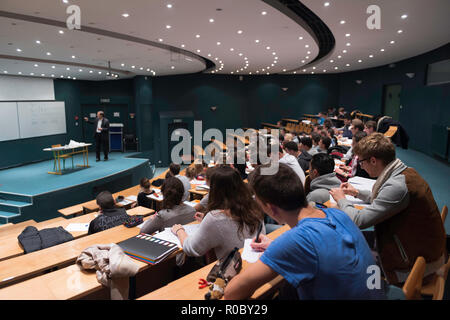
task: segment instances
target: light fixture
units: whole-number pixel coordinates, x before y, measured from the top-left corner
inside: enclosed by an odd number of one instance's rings
[[[46,55],[50,56],[52,54],[49,52],[47,52]]]
[[[347,53],[347,50],[343,50],[343,53]]]
[[[333,69],[338,70],[338,67],[337,66]]]
[[[17,52],[21,52],[23,51],[19,48],[17,48],[16,50]]]
[[[183,44],[180,46],[183,48],[186,46]]]
[[[21,73],[23,72],[18,72],[19,75],[23,74]]]
[[[405,19],[409,16],[407,14],[403,14],[401,17],[403,19]]]
[[[135,67],[133,64],[132,68],[134,69]]]
[[[415,73],[406,73],[406,76],[411,79],[415,77]]]
[[[327,7],[331,4],[329,2],[325,2],[324,5],[326,7]]]
[[[171,66],[172,71],[174,68],[175,70],[175,66]]]
[[[255,40],[256,43],[259,43],[261,41],[259,40]]]
[[[214,19],[209,19],[209,22],[212,23],[214,22]]]
[[[64,34],[64,31],[63,30],[59,30],[59,34]],[[39,43],[40,43],[40,42],[39,41]]]
[[[263,15],[267,15],[267,12],[266,11],[262,11],[261,14]]]
[[[128,13],[125,13],[121,15],[126,18],[130,16],[129,15]]]
[[[352,35],[349,33],[348,33],[344,36],[349,37]]]
[[[120,65],[123,67],[126,65],[123,63]]]
[[[362,84],[362,80],[357,80],[355,81],[358,85]]]
[[[307,44],[306,43],[305,48],[309,48],[309,45]]]
[[[36,40],[37,45],[38,44],[41,44],[41,41],[40,40]]]
[[[234,51],[234,48],[230,48],[230,51]]]
[[[242,34],[244,32],[242,30],[238,30],[237,32],[238,34]]]
[[[71,69],[68,67],[65,69],[69,71]]]
[[[38,67],[38,64],[34,64],[34,67]]]
[[[394,44],[395,42],[393,39],[391,42],[390,40],[390,44]]]
[[[75,59],[76,58],[73,54],[72,57],[72,59]]]
[[[384,49],[380,49],[381,52],[384,52],[386,50]]]
[[[221,42],[217,42],[217,45],[221,45]]]
[[[35,73],[31,73],[29,74],[33,76],[34,74]]]
[[[200,38],[200,35],[198,34],[197,33],[196,38]]]
[[[346,66],[349,67],[351,65],[347,63]]]
[[[347,43],[346,46],[351,46],[351,43]]]
[[[270,50],[270,46],[267,46],[266,49],[269,50]]]
[[[169,9],[173,7],[173,5],[171,4],[167,4],[167,8],[169,8]]]
[[[82,72],[84,70],[80,69],[79,68],[79,72]]]
[[[91,71],[90,69],[89,73],[93,73],[92,69]]]
[[[161,38],[158,39],[159,42],[163,42],[163,39]]]
[[[361,63],[362,61],[363,60],[358,60],[358,63]]]
[[[373,58],[373,55],[369,55],[369,58]]]
[[[50,68],[55,69],[55,66],[54,65]]]
[[[397,33],[399,34],[403,33],[403,30],[398,30]]]
[[[299,40],[303,40],[303,37],[301,36],[300,35]]]
[[[347,22],[345,20],[341,20],[340,23],[341,24],[345,24]]]
[[[170,25],[166,25],[166,28],[169,29],[172,27]]]

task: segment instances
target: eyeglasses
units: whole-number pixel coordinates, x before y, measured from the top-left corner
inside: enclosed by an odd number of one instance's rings
[[[358,159],[357,161],[358,165],[361,165],[362,162],[369,160],[370,159],[364,159],[360,160]]]

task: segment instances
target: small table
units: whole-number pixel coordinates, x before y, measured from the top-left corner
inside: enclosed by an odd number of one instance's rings
[[[68,156],[72,156],[76,154],[83,154],[83,165],[76,165],[79,167],[89,167],[88,160],[88,147],[93,144],[87,143],[81,143],[73,147],[69,145],[64,146],[48,148],[42,150],[49,152],[49,151],[53,152],[54,158],[54,166],[53,171],[49,171],[48,174],[62,175],[62,172],[60,164],[60,160]],[[69,152],[63,152],[69,150],[73,150]],[[76,149],[82,149],[77,151]]]

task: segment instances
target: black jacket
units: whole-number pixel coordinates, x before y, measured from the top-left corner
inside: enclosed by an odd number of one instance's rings
[[[126,212],[125,208],[114,208],[110,209],[104,209],[102,214],[101,214],[96,218],[90,222],[88,234],[91,234],[109,229],[120,225],[124,223],[129,217]]]
[[[302,151],[302,152],[298,157],[297,159],[300,165],[304,172],[306,172],[308,169],[309,171],[309,164],[313,156],[306,151]]]
[[[102,128],[101,133],[102,140],[103,139],[108,139],[109,137],[109,130],[110,124],[108,119],[106,118],[104,118],[101,120],[98,118],[97,118],[93,121],[87,121],[88,123],[93,124],[94,124],[94,138],[97,132],[98,121],[103,121],[102,122],[101,127]]]
[[[43,229],[39,231],[36,227],[32,226],[27,226],[18,237],[18,240],[22,247],[25,253],[29,253],[57,245],[74,239],[72,235],[63,228],[62,227],[52,228]]]
[[[394,135],[391,139],[392,142],[398,146],[400,146],[404,149],[408,149],[409,139],[409,137],[402,125],[397,121],[396,121],[389,117],[385,117],[385,118],[379,120],[378,126],[377,127],[377,131],[384,134],[386,132],[387,132],[390,126],[397,126],[398,128],[397,132]]]

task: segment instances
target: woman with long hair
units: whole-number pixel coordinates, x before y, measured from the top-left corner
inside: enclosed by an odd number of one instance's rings
[[[208,212],[201,221],[199,229],[193,234],[188,236],[182,226],[178,224],[172,227],[172,232],[177,235],[182,245],[184,252],[189,256],[201,256],[208,252],[210,249],[214,249],[217,259],[222,260],[236,247],[243,248],[245,239],[255,237],[263,221],[263,215],[261,210],[253,198],[248,186],[243,181],[238,172],[230,166],[220,165],[215,168],[211,176],[208,206]],[[265,233],[264,226],[261,233]]]

